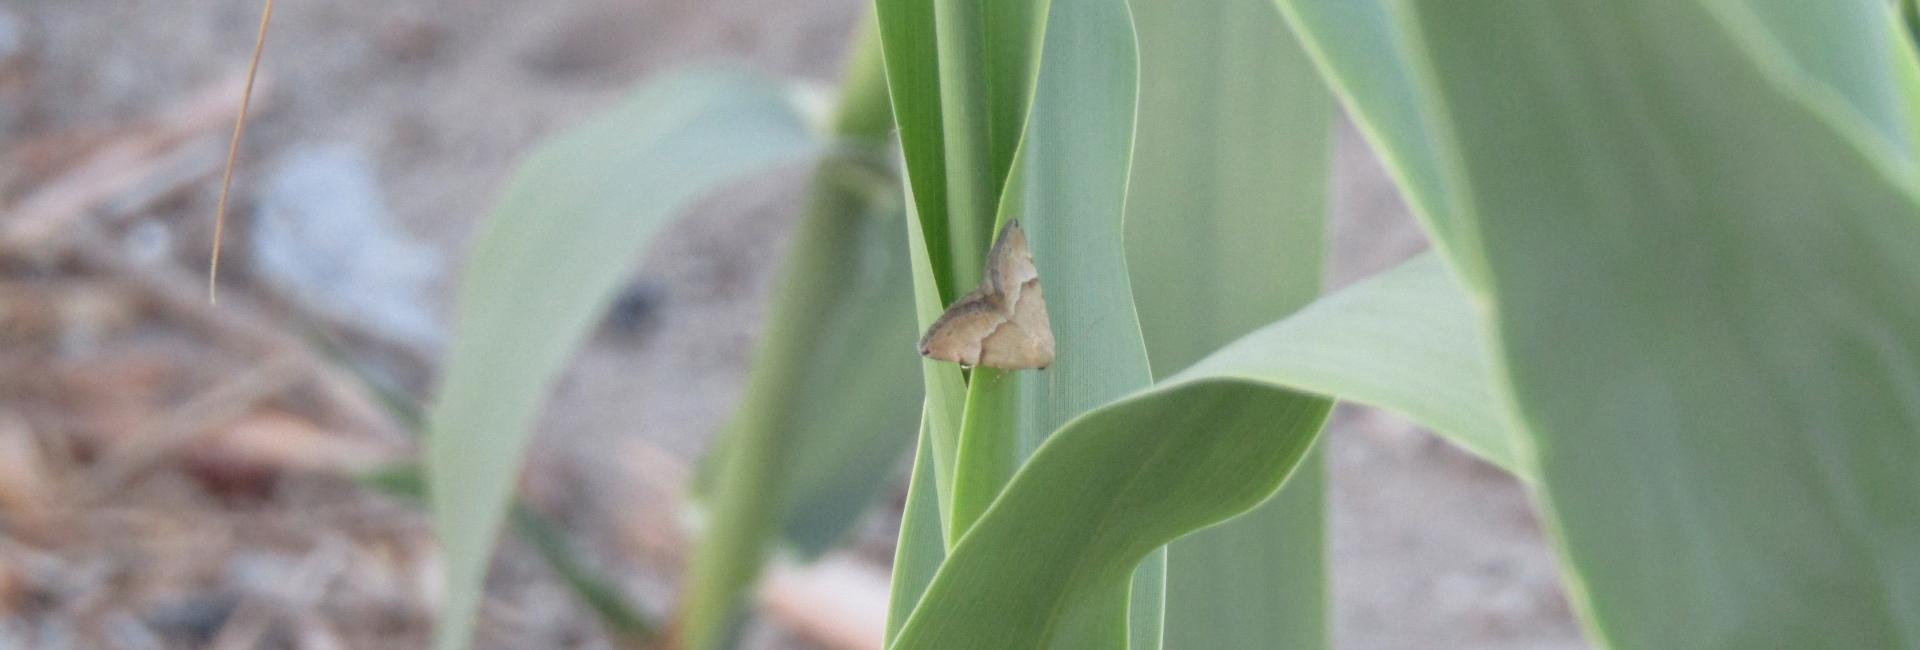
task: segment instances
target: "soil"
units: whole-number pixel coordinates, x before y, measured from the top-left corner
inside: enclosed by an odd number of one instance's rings
[[[0,475],[44,475],[41,487],[0,486],[0,648],[173,647],[406,648],[422,647],[433,602],[433,548],[423,517],[406,502],[372,494],[342,478],[339,467],[410,454],[409,440],[330,400],[325,372],[248,375],[264,396],[223,402],[213,415],[191,410],[233,375],[272,367],[272,344],[242,345],[164,291],[82,262],[41,260],[0,264],[0,306],[44,303],[47,314],[103,303],[107,313],[26,330],[11,321],[0,352],[0,445],[27,445],[30,468],[0,463]],[[344,146],[369,156],[393,221],[459,268],[476,226],[519,156],[542,137],[610,105],[645,75],[684,65],[724,65],[830,83],[861,7],[859,0],[548,0],[444,1],[287,0],[279,5],[265,59],[265,82],[236,179],[236,242],[246,242],[245,220],[271,166],[290,150],[313,145]],[[679,545],[673,506],[686,471],[726,416],[741,383],[798,183],[791,171],[726,192],[671,229],[644,256],[623,309],[564,379],[541,429],[526,489],[635,598],[657,614],[671,608]],[[1331,425],[1335,646],[1344,650],[1587,647],[1559,590],[1558,569],[1519,483],[1395,415],[1342,406]],[[130,124],[143,123],[245,67],[261,6],[237,0],[0,0],[0,152],[9,152],[0,190],[13,203]],[[1350,126],[1341,128],[1335,174],[1334,285],[1344,285],[1416,253],[1427,245],[1383,171]],[[481,648],[613,648],[590,615],[524,545],[510,541],[496,566],[482,628]],[[161,232],[153,275],[192,280],[204,265],[218,183],[192,182],[106,224],[112,237]],[[419,396],[431,390],[434,350],[380,344],[337,322],[324,324],[362,364]],[[284,327],[298,311],[254,277],[243,246],[233,246],[224,272],[222,305],[254,322]],[[296,468],[257,441],[312,440],[338,463]],[[858,537],[859,559],[885,562],[893,514],[880,509]],[[184,420],[186,443],[140,455],[127,441]],[[749,633],[755,647],[806,647],[807,642],[775,622]],[[121,458],[131,469],[102,482],[98,458]],[[450,282],[433,287],[435,315],[450,314]],[[73,343],[76,321],[95,332]]]

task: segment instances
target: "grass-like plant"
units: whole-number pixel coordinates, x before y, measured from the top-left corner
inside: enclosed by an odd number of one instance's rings
[[[687,200],[768,163],[812,157],[815,175],[743,402],[702,476],[706,525],[670,643],[687,650],[727,646],[762,560],[776,546],[814,555],[835,539],[909,448],[915,467],[895,564],[888,648],[1323,648],[1328,646],[1323,475],[1313,446],[1335,399],[1400,411],[1528,483],[1566,572],[1570,600],[1596,646],[1616,648],[1920,648],[1920,164],[1915,164],[1920,68],[1899,14],[1883,0],[1792,3],[1721,0],[879,0],[854,50],[837,114],[810,132],[776,86],[730,74],[684,74],[652,82],[622,109],[556,139],[531,157],[492,216],[467,273],[445,382],[431,415],[428,464],[450,587],[438,647],[464,648],[527,432],[549,387],[650,235]],[[1336,100],[1362,129],[1435,243],[1435,251],[1329,296],[1320,293],[1330,110]],[[989,242],[1015,218],[1025,227],[1059,348],[1050,368],[1012,371],[915,359],[914,336],[981,280]]]

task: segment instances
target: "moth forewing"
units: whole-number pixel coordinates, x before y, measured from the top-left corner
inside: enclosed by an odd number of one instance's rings
[[[1013,370],[1047,368],[1054,360],[1055,346],[1037,272],[1023,231],[1017,220],[1009,222],[990,250],[986,276],[979,287],[956,302],[931,326],[920,342],[920,353],[930,358],[951,361],[970,367],[978,365]]]

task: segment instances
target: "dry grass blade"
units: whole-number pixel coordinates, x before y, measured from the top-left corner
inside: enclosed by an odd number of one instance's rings
[[[257,38],[231,141],[217,210],[213,244],[208,275],[208,293],[209,303],[217,303],[217,275],[224,224],[240,142],[244,132],[247,112],[250,102],[276,0],[266,0]]]

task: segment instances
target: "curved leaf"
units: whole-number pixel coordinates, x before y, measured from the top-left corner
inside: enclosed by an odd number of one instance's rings
[[[646,242],[684,205],[730,178],[809,151],[809,135],[775,87],[730,73],[680,74],[651,83],[611,114],[563,133],[532,153],[508,186],[482,232],[462,281],[458,312],[443,382],[433,408],[425,445],[436,531],[445,555],[447,593],[435,644],[443,650],[455,650],[468,644],[479,605],[483,577],[514,486],[528,434],[553,381],[595,323]]]
[[[1307,304],[1322,291],[1332,99],[1271,0],[1131,0],[1139,37],[1141,65],[1139,129],[1128,197],[1126,227],[1129,273],[1155,375],[1169,376],[1226,344]],[[1168,547],[1165,646],[1170,649],[1323,650],[1330,645],[1324,456],[1315,452],[1278,495],[1253,511],[1179,539]]]
[[[1429,254],[1345,289],[1248,336],[1159,385],[1090,412],[1070,422],[1040,447],[995,503],[957,545],[891,647],[895,650],[974,648],[1112,647],[1113,640],[1065,636],[1098,629],[1068,624],[1122,598],[1131,569],[1154,548],[1188,532],[1245,511],[1271,495],[1314,442],[1335,395],[1395,410],[1458,439],[1502,441],[1506,436],[1484,360],[1474,309],[1437,260]]]

